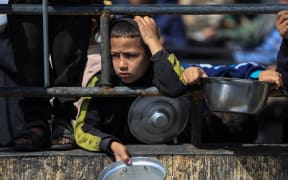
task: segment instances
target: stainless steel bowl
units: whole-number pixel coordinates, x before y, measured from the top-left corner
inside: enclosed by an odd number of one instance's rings
[[[243,113],[252,114],[257,114],[262,110],[266,103],[271,87],[271,83],[258,81],[259,80],[241,79],[234,78],[212,77],[206,78],[201,78],[201,83],[203,90],[203,96],[206,103],[210,111],[221,112]]]
[[[118,161],[111,164],[103,170],[101,171],[99,175],[98,180],[164,180],[166,177],[167,171],[166,173],[166,168],[159,160],[149,157],[132,157],[131,159],[132,163],[131,165],[127,165],[122,161]]]

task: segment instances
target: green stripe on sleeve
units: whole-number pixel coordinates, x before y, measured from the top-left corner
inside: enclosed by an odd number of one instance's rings
[[[181,65],[179,61],[175,55],[174,54],[170,54],[168,57],[169,62],[172,64],[174,72],[177,74],[180,80],[184,85],[185,83],[182,77],[182,73],[184,72],[184,69]]]
[[[78,146],[90,151],[100,151],[100,146],[101,138],[85,132],[83,131],[82,126],[84,125],[84,121],[86,116],[88,107],[91,99],[93,98],[91,97],[83,97],[83,100],[81,104],[80,111],[80,112],[76,120],[74,131],[75,140]],[[98,78],[95,76],[90,79],[88,84],[87,87],[95,87],[98,81]]]

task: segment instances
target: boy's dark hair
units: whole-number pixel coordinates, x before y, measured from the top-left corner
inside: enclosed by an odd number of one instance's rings
[[[148,56],[151,56],[151,53],[148,47],[144,42],[142,38],[137,24],[132,17],[123,17],[118,19],[112,20],[112,21],[110,25],[110,34],[109,32],[110,38],[118,38],[122,37],[127,38],[140,38],[141,44],[144,48]]]

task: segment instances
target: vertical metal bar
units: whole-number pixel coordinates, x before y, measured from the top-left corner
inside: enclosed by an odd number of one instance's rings
[[[197,147],[201,146],[202,140],[202,128],[201,113],[203,105],[202,102],[203,101],[200,97],[199,99],[199,94],[196,96],[190,97],[191,99],[191,104],[192,104],[190,121],[191,129],[191,144],[192,144]]]
[[[44,58],[43,56],[44,62],[44,85],[45,87],[49,87],[50,85],[49,80],[49,50],[48,33],[48,5],[47,0],[42,0],[42,9],[43,27],[43,46]]]
[[[112,64],[110,56],[110,48],[109,29],[109,17],[110,17],[109,13],[105,13],[105,11],[101,16],[100,21],[100,25],[101,41],[100,46],[101,44],[101,78],[102,86],[108,86],[108,87],[112,85],[111,75],[112,73]]]

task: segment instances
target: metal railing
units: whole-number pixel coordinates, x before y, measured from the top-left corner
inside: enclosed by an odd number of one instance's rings
[[[43,46],[44,50],[44,83],[43,87],[0,87],[0,96],[82,96],[122,96],[153,95],[158,95],[159,93],[156,88],[145,88],[131,89],[123,87],[111,87],[111,67],[109,39],[108,31],[109,33],[109,17],[114,14],[122,14],[147,15],[174,14],[183,15],[216,14],[274,14],[282,10],[288,9],[288,4],[242,4],[208,5],[165,5],[143,5],[139,6],[133,5],[111,5],[107,6],[103,5],[77,6],[53,6],[47,5],[47,0],[43,0],[42,5],[22,4],[4,5],[0,5],[0,13],[13,14],[42,14],[43,18],[43,30],[44,42]],[[49,87],[49,72],[48,31],[48,15],[100,15],[100,30],[102,41],[100,44],[101,48],[101,79],[103,86],[101,87],[90,88],[78,87]]]
[[[282,10],[288,9],[288,4],[230,4],[198,5],[187,5],[165,4],[163,5],[107,5],[109,6],[101,5],[77,6],[53,6],[47,5],[47,10],[50,16],[51,15],[99,15],[105,12],[109,14],[129,14],[148,15],[155,14],[153,15],[168,14],[188,15],[213,14],[274,14]],[[15,14],[42,14],[42,5],[12,4],[14,5],[0,5],[0,13]]]

